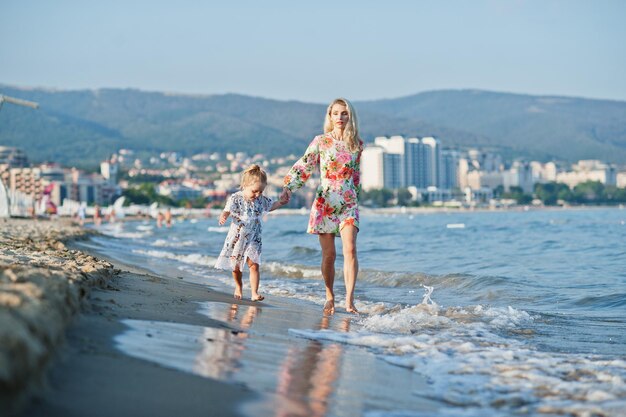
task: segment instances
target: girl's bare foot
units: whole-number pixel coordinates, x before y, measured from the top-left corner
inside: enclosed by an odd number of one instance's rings
[[[240,287],[236,287],[233,295],[235,299],[239,300],[242,299],[242,289]]]
[[[260,301],[264,300],[265,297],[259,294],[258,293],[255,297],[254,294],[251,298],[251,301]]]
[[[323,314],[326,315],[333,315],[335,311],[334,300],[335,299],[328,299],[330,300],[326,300],[326,301],[323,308]]]

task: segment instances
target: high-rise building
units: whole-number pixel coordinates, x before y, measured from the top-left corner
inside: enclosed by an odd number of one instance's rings
[[[432,186],[442,188],[441,185],[443,174],[442,169],[440,140],[430,137],[426,137],[421,139],[421,143],[425,145],[426,159],[425,157],[426,167],[426,180],[427,186]]]
[[[512,186],[519,187],[525,192],[529,194],[533,192],[534,181],[533,183],[532,169],[530,163],[522,161],[514,161],[510,169],[503,173],[503,186],[505,191],[509,191]]]
[[[379,189],[384,187],[383,157],[384,153],[384,149],[379,146],[365,146],[361,156],[361,185],[364,190]]]
[[[457,182],[456,167],[447,167],[443,165],[440,141],[431,137],[422,139],[414,138],[406,139],[402,136],[383,137],[375,137],[375,145],[366,148],[362,157],[362,175],[366,177],[363,181],[363,188],[370,189],[383,187],[392,189],[413,187],[424,190],[432,186],[442,188],[449,184],[456,186]],[[449,154],[450,163],[456,163],[457,157]]]
[[[443,178],[442,179],[440,188],[447,189],[453,189],[459,187],[458,175],[459,170],[460,154],[458,151],[450,150],[444,150],[441,154]]]
[[[425,145],[421,143],[420,139],[416,138],[410,138],[405,141],[404,165],[406,184],[407,187],[413,186],[419,189],[424,189],[428,187],[427,180],[427,154],[425,151]]]
[[[117,177],[119,169],[119,164],[116,155],[112,155],[114,156],[108,160],[101,162],[100,167],[101,174],[109,184],[117,184]]]
[[[404,171],[402,154],[392,153],[383,153],[383,178],[384,188],[392,189],[396,189],[405,187],[403,171]]]
[[[405,152],[405,139],[401,136],[393,136],[389,138],[385,137],[376,137],[374,142],[376,146],[378,146],[384,149],[383,162],[383,172],[385,188],[399,188],[407,186],[406,185]]]

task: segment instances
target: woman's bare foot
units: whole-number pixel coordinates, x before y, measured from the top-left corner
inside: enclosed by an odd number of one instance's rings
[[[242,291],[241,287],[236,287],[233,295],[235,299],[240,300],[242,299]]]
[[[355,314],[359,314],[359,312],[354,305],[355,304],[350,303],[348,304],[347,302],[346,307],[346,312]]]
[[[335,311],[334,299],[328,299],[330,300],[326,300],[325,305],[324,303],[323,311],[324,315],[333,315]]]
[[[254,294],[251,298],[251,301],[261,301],[265,299],[265,297],[259,294],[255,295]]]

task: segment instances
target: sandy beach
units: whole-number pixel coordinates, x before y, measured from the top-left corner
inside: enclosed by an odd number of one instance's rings
[[[377,409],[434,410],[435,404],[414,394],[425,388],[426,380],[411,371],[379,360],[365,350],[336,343],[323,343],[293,334],[300,329],[325,329],[345,332],[359,325],[352,316],[341,314],[324,318],[317,306],[271,296],[263,303],[234,300],[231,295],[214,291],[203,283],[189,282],[184,276],[166,276],[76,250],[87,233],[64,222],[10,221],[3,224],[2,338],[16,342],[2,344],[3,371],[12,363],[12,374],[3,373],[3,403],[10,404],[6,415],[41,416],[169,416],[177,414],[188,416],[316,416],[333,415],[332,408],[346,415],[363,415],[375,403]],[[23,330],[7,320],[29,309],[26,301],[10,303],[16,287],[26,280],[36,282],[35,276],[46,276],[42,281],[60,280],[56,287],[41,287],[20,298],[30,300],[34,291],[40,296],[30,303],[41,306],[21,327],[41,329],[29,335],[36,341],[20,339]],[[44,306],[51,293],[58,295],[59,300],[54,307]],[[39,343],[39,349],[27,350],[25,346]],[[57,287],[64,284],[69,290],[60,293]]]
[[[41,385],[44,372],[61,340],[71,319],[78,311],[92,288],[96,286],[106,286],[106,281],[117,272],[111,264],[80,252],[68,249],[63,242],[68,240],[85,238],[89,233],[64,221],[1,220],[0,226],[0,401],[3,405],[3,413],[10,413],[18,409]]]

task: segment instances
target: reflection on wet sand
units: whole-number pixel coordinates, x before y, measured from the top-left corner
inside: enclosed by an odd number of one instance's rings
[[[202,348],[196,358],[194,369],[197,373],[218,379],[230,377],[238,370],[239,366],[238,361],[241,357],[245,348],[243,342],[248,336],[247,332],[233,330],[225,334],[225,339],[216,344],[216,340],[211,337],[213,333],[212,329],[207,328],[201,342]],[[232,304],[225,317],[228,322],[234,323],[238,323],[238,327],[244,330],[250,328],[255,318],[261,311],[260,307],[252,306],[247,306],[243,315],[238,321],[239,310],[244,307],[236,304]]]
[[[330,397],[335,389],[334,385],[339,375],[340,362],[342,358],[343,349],[341,345],[334,343],[325,345],[317,341],[311,340],[304,348],[295,346],[290,347],[286,357],[279,370],[277,390],[280,400],[275,403],[275,417],[284,417],[309,416],[315,417],[327,415]],[[318,329],[328,329],[330,321],[330,317],[322,317]],[[346,318],[341,322],[340,329],[347,332],[350,326],[350,319]]]

